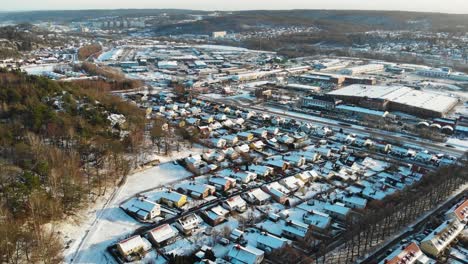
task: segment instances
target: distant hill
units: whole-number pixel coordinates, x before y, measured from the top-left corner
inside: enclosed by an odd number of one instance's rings
[[[398,29],[414,29],[442,31],[468,31],[468,15],[390,11],[329,10],[260,10],[228,12],[224,11],[216,12],[217,16],[207,16],[215,12],[177,9],[119,9],[117,10],[86,10],[52,11],[8,12],[0,12],[0,21],[9,21],[14,23],[48,21],[65,22],[80,21],[93,18],[111,16],[131,17],[150,16],[164,14],[173,17],[180,16],[183,21],[184,15],[203,15],[203,20],[186,23],[176,23],[160,26],[155,22],[155,30],[161,34],[199,33],[204,34],[216,30],[222,30],[239,32],[253,29],[259,27],[279,25],[312,25],[321,27],[325,29],[336,29],[337,25],[346,30]]]
[[[350,32],[374,30],[419,30],[468,32],[468,15],[458,15],[435,13],[402,12],[394,11],[356,11],[334,10],[300,10],[278,11],[263,11],[244,11],[228,13],[221,13],[221,15],[216,17],[209,17],[199,21],[179,24],[156,27],[155,31],[161,34],[180,34],[184,33],[205,34],[219,30],[238,32],[253,30],[264,27],[283,26],[315,26],[325,30],[332,31]]]
[[[100,17],[113,16],[133,17],[157,15],[164,13],[176,15],[179,14],[203,14],[208,13],[203,11],[197,11],[177,9],[119,9],[115,10],[79,10],[45,11],[33,11],[11,12],[0,12],[0,21],[9,21],[14,23],[47,21],[66,22],[78,21]]]
[[[49,35],[49,32],[34,26],[28,23],[19,24],[10,26],[0,27],[0,59],[10,58],[19,56],[20,52],[29,51],[36,49],[43,46],[50,45],[61,45],[61,40],[53,35]]]

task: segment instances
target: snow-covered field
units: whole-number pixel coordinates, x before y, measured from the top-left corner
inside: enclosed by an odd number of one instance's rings
[[[192,149],[185,149],[168,157],[154,155],[153,158],[157,158],[162,162],[161,165],[142,170],[129,176],[126,183],[114,192],[109,192],[106,196],[101,198],[87,209],[76,213],[81,217],[74,217],[61,222],[61,223],[54,224],[55,230],[60,231],[68,248],[64,249],[65,263],[115,263],[114,259],[107,253],[106,248],[118,241],[126,237],[142,225],[124,212],[119,206],[122,202],[138,193],[169,184],[169,183],[192,176],[192,174],[179,165],[175,165],[171,160],[186,157],[192,153],[199,153],[203,150],[197,146]]]

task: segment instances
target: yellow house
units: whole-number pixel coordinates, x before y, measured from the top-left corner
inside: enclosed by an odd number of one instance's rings
[[[185,205],[187,201],[187,197],[186,195],[171,191],[166,191],[168,192],[165,192],[161,195],[160,202],[166,204],[167,206],[180,208]]]
[[[240,140],[244,140],[249,141],[253,140],[254,136],[254,134],[249,132],[241,132],[237,134],[237,136]]]

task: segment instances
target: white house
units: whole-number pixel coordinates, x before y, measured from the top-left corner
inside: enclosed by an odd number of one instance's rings
[[[140,219],[143,220],[149,220],[154,218],[155,217],[160,215],[160,205],[152,201],[146,199],[142,197],[137,197],[139,198],[134,198],[128,201],[121,205],[121,208],[126,211],[134,215]]]
[[[158,246],[164,245],[169,243],[175,239],[177,237],[178,233],[173,227],[168,224],[164,224],[162,225],[157,227],[149,231],[148,236],[150,240]]]
[[[119,252],[123,257],[127,257],[133,254],[141,252],[143,253],[151,248],[151,245],[149,245],[143,241],[142,237],[138,235],[137,235],[135,236],[134,236],[124,240],[117,243],[117,249]]]
[[[259,188],[257,188],[252,190],[251,190],[244,193],[241,196],[250,203],[260,205],[262,205],[269,201],[271,198],[271,196]]]
[[[279,249],[287,245],[288,240],[285,239],[280,237],[275,236],[265,232],[262,232],[257,238],[257,247],[262,250],[266,252],[271,252],[275,250]]]
[[[245,212],[247,209],[247,204],[239,195],[237,196],[236,196],[229,198],[223,202],[223,206],[227,209],[231,211]]]
[[[190,214],[188,215],[178,219],[176,222],[175,226],[182,232],[187,235],[190,235],[194,229],[198,228],[199,226],[202,222],[201,218],[197,215],[195,214]]]
[[[291,191],[296,191],[302,187],[304,186],[304,182],[300,180],[294,176],[290,176],[280,180],[279,183],[286,187],[287,188]]]
[[[264,258],[264,253],[263,251],[253,247],[249,246],[244,247],[239,245],[234,245],[229,251],[227,255],[227,259],[232,263],[235,264],[261,264]]]
[[[365,208],[367,204],[367,200],[363,198],[361,198],[357,196],[346,196],[341,199],[345,206],[350,208],[357,209],[363,209]]]

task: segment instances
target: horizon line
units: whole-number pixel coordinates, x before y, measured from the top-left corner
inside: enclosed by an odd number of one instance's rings
[[[206,9],[179,8],[124,8],[101,8],[65,9],[24,9],[4,10],[0,9],[0,13],[10,13],[33,12],[49,12],[72,11],[103,11],[108,10],[112,11],[125,10],[182,10],[191,11],[214,12],[232,12],[255,11],[320,11],[358,11],[381,12],[395,12],[418,13],[438,14],[457,15],[468,15],[468,13],[457,13],[434,11],[422,11],[410,10],[388,9],[334,9],[320,8],[316,9],[310,8],[300,8],[284,9],[280,8],[276,9],[234,9],[228,10]]]

